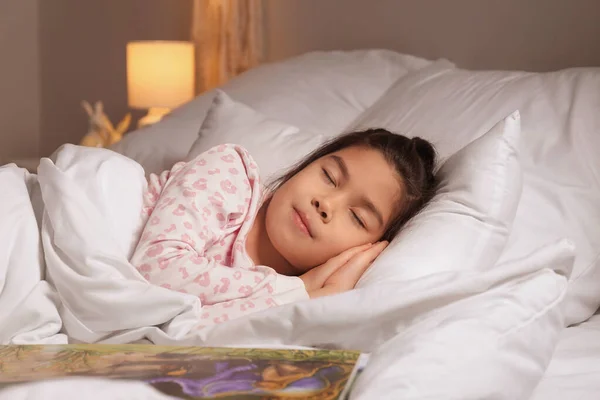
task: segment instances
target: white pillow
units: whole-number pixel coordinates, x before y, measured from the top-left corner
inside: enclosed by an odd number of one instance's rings
[[[501,117],[516,109],[520,111],[522,124],[521,145],[521,162],[524,173],[523,191],[509,239],[499,261],[523,256],[533,249],[563,238],[568,238],[576,244],[576,259],[565,304],[568,324],[578,323],[590,317],[600,305],[600,180],[600,159],[596,153],[600,146],[600,68],[580,68],[542,74],[510,71],[472,71],[450,68],[436,63],[401,78],[380,100],[362,115],[351,128],[355,129],[377,125],[397,132],[429,139],[435,144],[442,157],[448,157],[485,132]]]
[[[414,279],[440,272],[462,270],[485,269],[494,265],[504,248],[520,197],[522,185],[522,174],[519,158],[520,121],[518,110],[495,125],[488,133],[471,143],[446,161],[438,172],[440,182],[438,193],[426,207],[408,223],[363,276],[359,282],[359,286],[372,285],[382,282]]]
[[[393,280],[406,280],[438,272],[460,269],[490,268],[498,258],[506,242],[520,196],[522,180],[518,152],[520,127],[519,112],[515,112],[486,134],[446,161],[438,173],[442,180],[438,192],[429,206],[409,222],[399,235],[379,258],[359,282],[359,286]],[[214,146],[224,143],[235,143],[247,148],[258,164],[263,177],[270,177],[285,169],[317,147],[325,139],[267,118],[249,107],[233,101],[223,92],[219,91],[187,159],[191,159]]]
[[[320,145],[325,139],[322,135],[301,131],[296,127],[268,118],[251,108],[241,103],[233,101],[225,92],[217,89],[217,94],[200,129],[198,136],[185,160],[190,160],[202,153],[220,144],[231,143],[240,145],[247,149],[257,163],[263,180],[273,177],[294,164]]]
[[[541,87],[541,80],[537,74],[513,71],[468,71],[454,68],[453,65],[442,60],[431,64],[413,73],[400,77],[394,85],[372,106],[357,118],[348,130],[360,130],[377,126],[410,136],[419,136],[431,141],[442,159],[449,157],[472,141],[488,132],[496,123],[514,111],[521,110],[535,98]]]
[[[362,112],[372,105],[400,78],[430,65],[431,61],[387,50],[368,50],[311,52],[281,62],[266,64],[247,72],[242,76],[227,83],[223,88],[231,97],[248,105],[267,116],[293,125],[302,129],[334,136],[344,129]],[[446,65],[454,65],[446,61]]]

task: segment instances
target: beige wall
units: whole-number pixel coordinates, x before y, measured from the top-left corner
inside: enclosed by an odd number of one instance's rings
[[[127,106],[125,45],[129,40],[189,40],[190,32],[192,0],[39,0],[40,7],[41,101],[41,151],[43,155],[49,154],[65,142],[77,143],[87,130],[87,117],[79,103],[85,99],[91,102],[102,99],[106,112],[113,122],[120,120],[129,110]],[[134,116],[144,115],[138,111]],[[30,1],[26,0],[8,0],[13,1]]]
[[[129,40],[150,39],[189,39],[192,0],[0,0],[0,158],[47,155],[65,142],[77,143],[87,130],[87,118],[80,106],[80,100],[103,100],[108,114],[113,121],[119,120],[128,110],[126,99],[125,45]],[[546,70],[573,66],[600,65],[600,1],[596,0],[484,0],[265,0],[268,60],[277,60],[312,50],[352,49],[373,47],[388,48],[429,58],[446,57],[465,67]]]
[[[0,0],[0,159],[12,157],[27,157],[37,154],[39,142],[40,101],[38,43],[37,27],[38,23],[38,9],[37,2],[33,0]]]
[[[519,69],[543,71],[573,66],[600,66],[600,0],[350,0],[266,0],[267,52],[269,60],[277,60],[312,50],[354,49],[375,47],[392,49],[429,58],[446,57],[463,67],[476,68]]]
[[[90,101],[103,100],[108,115],[114,123],[127,113],[125,44],[131,40],[189,40],[190,31],[192,0],[104,0],[100,1],[64,0],[0,0],[0,160],[5,159],[48,155],[64,142],[78,143],[87,130],[87,117],[79,103],[85,99]],[[142,115],[142,111],[135,111],[134,116]]]

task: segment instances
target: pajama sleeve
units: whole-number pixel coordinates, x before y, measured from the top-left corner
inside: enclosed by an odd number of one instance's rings
[[[258,174],[251,171],[254,165],[249,155],[240,146],[224,145],[201,154],[190,162],[177,164],[168,176],[163,174],[149,182],[149,192],[158,199],[148,210],[148,219],[131,262],[147,280],[154,284],[198,296],[201,300],[207,319],[215,323],[221,320],[302,299],[307,299],[308,295],[300,278],[277,274],[273,269],[265,266],[229,267],[229,260],[207,254],[207,250],[213,246],[227,246],[223,238],[238,229],[249,216],[249,205],[258,195]],[[241,246],[240,242],[232,246]]]

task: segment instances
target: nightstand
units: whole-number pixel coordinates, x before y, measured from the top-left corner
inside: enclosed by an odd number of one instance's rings
[[[2,165],[14,163],[19,167],[27,169],[30,173],[37,173],[37,168],[40,162],[40,158],[33,157],[31,158],[7,158],[2,160]]]

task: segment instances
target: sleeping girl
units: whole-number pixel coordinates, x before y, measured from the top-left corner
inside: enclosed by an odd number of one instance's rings
[[[244,149],[235,145],[222,145],[200,155],[191,161],[178,163],[170,170],[150,177],[145,202],[144,217],[147,221],[131,261],[149,283],[200,297],[202,307],[202,326],[219,323],[250,313],[296,301],[340,293],[353,289],[361,276],[408,219],[417,213],[435,193],[435,151],[430,143],[417,137],[411,139],[382,129],[373,129],[344,135],[327,143],[309,155],[269,187],[261,186],[257,165]]]

